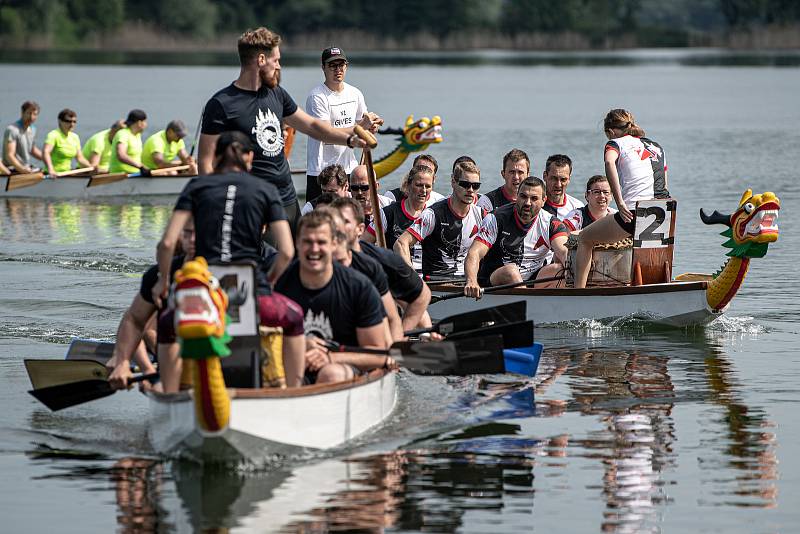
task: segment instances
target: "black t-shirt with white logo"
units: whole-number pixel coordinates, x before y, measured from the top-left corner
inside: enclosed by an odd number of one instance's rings
[[[419,296],[423,288],[423,283],[416,271],[404,261],[401,257],[390,250],[379,247],[365,241],[361,241],[360,245],[363,253],[376,260],[381,266],[388,279],[388,284],[394,298],[406,302],[412,302]]]
[[[380,324],[385,316],[382,302],[375,286],[361,273],[334,262],[332,278],[327,285],[319,289],[307,289],[301,283],[299,261],[294,261],[276,283],[275,290],[293,300],[302,307],[304,314],[304,328],[306,334],[314,334],[326,340],[333,340],[341,344],[358,345],[357,328],[367,328]]]
[[[175,210],[191,210],[195,224],[196,238],[195,247],[196,255],[204,257],[209,263],[227,263],[241,261],[252,261],[264,268],[264,256],[262,246],[262,228],[267,224],[286,219],[277,189],[272,185],[247,173],[229,173],[225,174],[202,176],[192,179],[183,190],[176,203]]]
[[[263,85],[258,91],[247,91],[232,84],[217,92],[208,102],[204,110],[201,130],[203,134],[218,135],[226,131],[239,131],[249,136],[256,147],[253,164],[252,173],[276,186],[279,190],[282,204],[286,206],[294,202],[296,197],[287,160],[284,155],[284,142],[282,132],[283,119],[295,113],[298,107],[291,97],[281,86],[271,89]]]

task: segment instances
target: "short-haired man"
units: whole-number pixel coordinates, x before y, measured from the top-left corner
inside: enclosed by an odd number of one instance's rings
[[[503,158],[501,174],[505,184],[481,196],[476,204],[488,212],[490,212],[499,207],[515,202],[518,189],[520,184],[530,173],[530,159],[524,151],[517,149],[512,149]]]
[[[618,211],[609,205],[612,195],[610,185],[607,178],[603,175],[594,175],[587,181],[585,197],[587,201],[586,205],[570,212],[563,221],[568,228],[573,233],[578,233],[583,228],[608,215],[612,215]]]
[[[451,182],[452,192],[451,196],[424,210],[419,218],[395,241],[394,250],[411,266],[410,249],[418,242],[422,242],[422,270],[424,275],[430,277],[459,276],[464,274],[464,260],[473,240],[477,234],[485,212],[475,204],[480,186],[480,171],[476,165],[467,162],[456,165]]]
[[[116,120],[109,128],[96,133],[90,137],[83,146],[82,151],[84,156],[88,161],[90,165],[101,171],[107,171],[109,167],[111,159],[111,152],[112,142],[114,137],[118,131],[125,127],[125,122],[122,120]]]
[[[114,173],[133,173],[140,172],[147,175],[148,169],[142,165],[141,157],[142,153],[142,144],[141,135],[147,126],[147,115],[142,109],[134,109],[129,112],[125,122],[126,127],[118,131],[112,140],[111,157],[109,172]]]
[[[561,154],[556,154],[548,157],[543,175],[543,179],[546,187],[546,200],[543,209],[562,220],[572,211],[583,206],[581,201],[567,194],[566,191],[569,184],[572,170],[572,161],[568,156]]]
[[[220,134],[226,130],[245,132],[258,147],[252,169],[253,174],[270,182],[278,188],[291,228],[295,227],[300,209],[284,150],[283,123],[313,138],[329,144],[344,145],[350,148],[363,148],[367,144],[353,133],[353,128],[333,128],[328,121],[313,118],[298,107],[292,98],[280,85],[280,36],[262,27],[242,33],[238,41],[240,75],[233,83],[217,92],[205,105],[199,147],[199,174],[211,174],[213,165],[214,147]],[[376,131],[382,119],[371,113],[365,113],[359,124],[366,129]]]
[[[307,338],[305,358],[307,380],[314,383],[341,381],[353,378],[357,373],[394,364],[389,357],[350,353],[331,353],[325,347],[324,341],[333,341],[346,345],[387,349],[383,320],[385,313],[378,291],[365,276],[333,261],[335,229],[329,215],[315,211],[301,217],[298,224],[297,255],[299,260],[290,266],[276,284],[276,289],[299,304],[305,313],[304,327]]]
[[[360,90],[344,81],[348,67],[348,61],[343,51],[337,47],[329,47],[322,51],[321,65],[325,80],[310,91],[306,101],[305,110],[310,116],[330,123],[333,128],[352,128],[367,111],[364,97]],[[321,191],[316,178],[325,167],[334,164],[342,166],[349,175],[358,164],[352,148],[333,145],[309,138],[307,146],[307,181],[306,198],[315,198]]]
[[[195,166],[194,160],[186,150],[184,139],[188,133],[185,123],[180,120],[172,120],[167,125],[165,129],[157,132],[149,137],[144,144],[142,154],[142,164],[150,170],[181,165]]]
[[[326,166],[316,178],[321,190],[320,194],[313,197],[302,207],[301,214],[304,215],[312,211],[316,208],[320,198],[324,194],[330,194],[336,197],[343,197],[349,195],[349,182],[347,174],[342,166],[338,164]]]
[[[431,170],[435,180],[439,168],[438,163],[434,156],[427,154],[420,154],[413,159],[412,168],[419,166],[423,166],[427,167]],[[408,196],[408,188],[410,180],[410,173],[401,179],[401,183],[398,187],[386,192],[386,196],[393,201],[398,202]],[[429,206],[445,198],[445,196],[437,192],[432,190],[427,205]]]
[[[515,202],[498,208],[483,219],[479,234],[474,240],[467,256],[465,269],[467,281],[464,290],[465,295],[480,299],[482,292],[481,287],[521,282],[525,280],[555,276],[562,270],[567,251],[565,245],[569,232],[561,221],[542,209],[544,202],[544,184],[538,177],[528,177],[520,185]],[[560,263],[545,265],[552,250]]]
[[[367,226],[371,223],[373,212],[369,190],[370,188],[368,175],[368,171],[366,165],[359,165],[351,172],[349,180],[349,189],[352,197],[360,203],[364,214],[364,221]],[[379,209],[387,206],[393,202],[391,199],[378,193]]]
[[[39,115],[40,107],[35,101],[25,101],[21,107],[21,118],[6,127],[3,138],[3,148],[2,161],[4,165],[14,172],[19,173],[32,172],[31,156],[43,161],[43,153],[35,144],[36,129],[34,125]]]

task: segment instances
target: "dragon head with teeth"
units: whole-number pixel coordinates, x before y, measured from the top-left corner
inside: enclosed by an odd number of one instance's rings
[[[780,207],[780,201],[774,193],[770,192],[754,195],[749,188],[742,196],[737,210],[732,215],[725,215],[716,211],[712,214],[708,215],[701,211],[701,219],[707,224],[723,224],[729,227],[721,235],[730,239],[722,245],[731,249],[726,255],[733,257],[748,258],[761,258],[767,253],[769,243],[776,241],[779,235],[779,229],[777,223]]]

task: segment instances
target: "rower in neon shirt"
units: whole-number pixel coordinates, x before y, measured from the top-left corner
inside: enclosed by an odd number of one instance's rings
[[[47,134],[43,149],[43,158],[50,175],[68,171],[72,169],[72,160],[76,159],[81,167],[87,168],[91,166],[81,152],[81,145],[79,136],[73,131],[77,122],[77,113],[70,109],[64,109],[58,113],[58,127]]]
[[[147,128],[147,117],[145,112],[139,109],[135,109],[130,111],[125,122],[126,127],[118,131],[112,140],[111,161],[109,168],[109,173],[138,173],[149,174],[148,169],[142,165],[141,159],[142,151],[141,133]]]

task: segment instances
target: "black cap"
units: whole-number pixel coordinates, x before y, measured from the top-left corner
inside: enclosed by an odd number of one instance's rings
[[[133,123],[138,121],[147,119],[147,115],[143,110],[139,109],[134,109],[130,111],[126,120],[126,125],[130,126]]]
[[[187,127],[183,121],[175,119],[169,122],[166,128],[171,130],[180,138],[186,137],[188,133]]]
[[[332,61],[337,60],[347,61],[346,57],[341,49],[337,47],[330,47],[323,50],[321,58],[322,63],[326,64]]]

